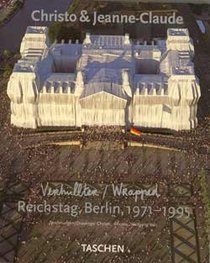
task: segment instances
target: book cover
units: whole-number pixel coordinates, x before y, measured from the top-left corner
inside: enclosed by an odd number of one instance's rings
[[[0,2],[0,263],[157,263],[210,263],[210,242],[210,102],[210,1],[168,1],[60,0],[6,0]]]

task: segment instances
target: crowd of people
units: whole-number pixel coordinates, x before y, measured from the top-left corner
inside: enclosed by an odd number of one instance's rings
[[[28,202],[41,201],[40,190],[40,182],[53,181],[61,181],[65,182],[79,181],[102,184],[114,182],[121,182],[134,184],[153,184],[158,183],[161,197],[147,202],[155,208],[171,205],[180,200],[182,200],[182,204],[187,204],[193,207],[199,208],[199,213],[203,213],[203,206],[199,190],[198,180],[197,176],[205,162],[206,155],[201,155],[196,151],[200,146],[200,138],[193,140],[187,137],[177,138],[181,149],[165,151],[151,148],[125,147],[121,150],[121,145],[126,146],[127,139],[145,143],[161,143],[164,145],[167,141],[167,136],[145,135],[138,137],[132,136],[118,128],[108,129],[109,128],[88,129],[82,132],[70,133],[61,136],[61,140],[73,140],[80,141],[83,146],[81,150],[78,146],[59,146],[48,144],[53,140],[59,136],[42,133],[35,136],[28,136],[24,130],[17,130],[10,126],[9,121],[9,115],[4,112],[6,107],[1,105],[1,113],[4,118],[1,118],[0,169],[0,176],[2,187],[16,180],[27,186],[29,190],[25,197]],[[156,224],[157,228],[149,228],[141,231],[142,238],[145,239],[145,243],[134,260],[140,260],[137,262],[145,262],[146,258],[150,258],[155,249],[158,251],[165,251],[165,243],[167,243],[167,252],[171,251],[170,240],[171,230],[162,217],[160,212],[158,216],[148,216],[148,222]],[[42,227],[46,221],[43,216],[30,214],[23,217],[23,231],[19,238],[23,242],[23,246],[30,246],[31,240],[26,238],[27,234],[32,230],[34,226]],[[187,199],[180,199],[171,193],[174,189],[176,185],[188,185],[191,192],[191,197],[187,197]],[[69,250],[61,256],[55,263],[71,262],[69,260],[74,258],[82,260],[86,258],[79,253],[71,254],[71,250]],[[132,235],[139,229],[128,228],[126,232],[126,236]],[[197,230],[201,232],[203,222],[199,221]],[[176,142],[168,136],[168,139],[173,146],[176,146]],[[145,237],[151,235],[151,243],[148,244]],[[123,259],[129,263],[129,254]],[[181,139],[184,145],[184,151],[181,147]],[[62,242],[62,236],[56,242]],[[157,256],[155,263],[161,260]],[[8,103],[7,99],[3,98],[3,102]],[[111,237],[112,231],[111,227],[109,234]],[[203,142],[208,143],[205,138]],[[115,147],[118,143],[120,147]],[[69,240],[70,245],[73,240]],[[204,248],[202,253],[206,253]]]

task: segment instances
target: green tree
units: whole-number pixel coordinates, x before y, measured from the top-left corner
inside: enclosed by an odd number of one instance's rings
[[[7,59],[11,58],[12,54],[12,52],[10,50],[6,49],[3,51],[3,59],[7,60]]]
[[[3,76],[5,78],[9,78],[10,74],[11,76],[12,70],[12,66],[10,64],[6,64],[4,69]]]

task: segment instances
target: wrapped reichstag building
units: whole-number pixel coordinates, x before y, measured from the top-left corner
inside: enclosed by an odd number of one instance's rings
[[[157,40],[151,43],[133,43],[127,34],[122,36],[114,35],[91,35],[87,33],[83,43],[55,43],[50,45],[48,38],[48,29],[44,27],[28,27],[20,47],[21,59],[16,63],[8,84],[7,92],[11,102],[11,124],[19,127],[30,128],[60,126],[74,127],[91,126],[128,126],[159,128],[163,128],[175,130],[189,130],[197,127],[197,106],[200,95],[200,88],[198,80],[195,75],[193,62],[194,50],[193,44],[187,29],[168,29],[167,40]]]

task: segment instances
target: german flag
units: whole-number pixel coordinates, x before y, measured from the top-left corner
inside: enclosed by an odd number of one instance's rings
[[[141,136],[142,134],[142,132],[137,129],[132,127],[130,130],[130,133],[137,136]]]

